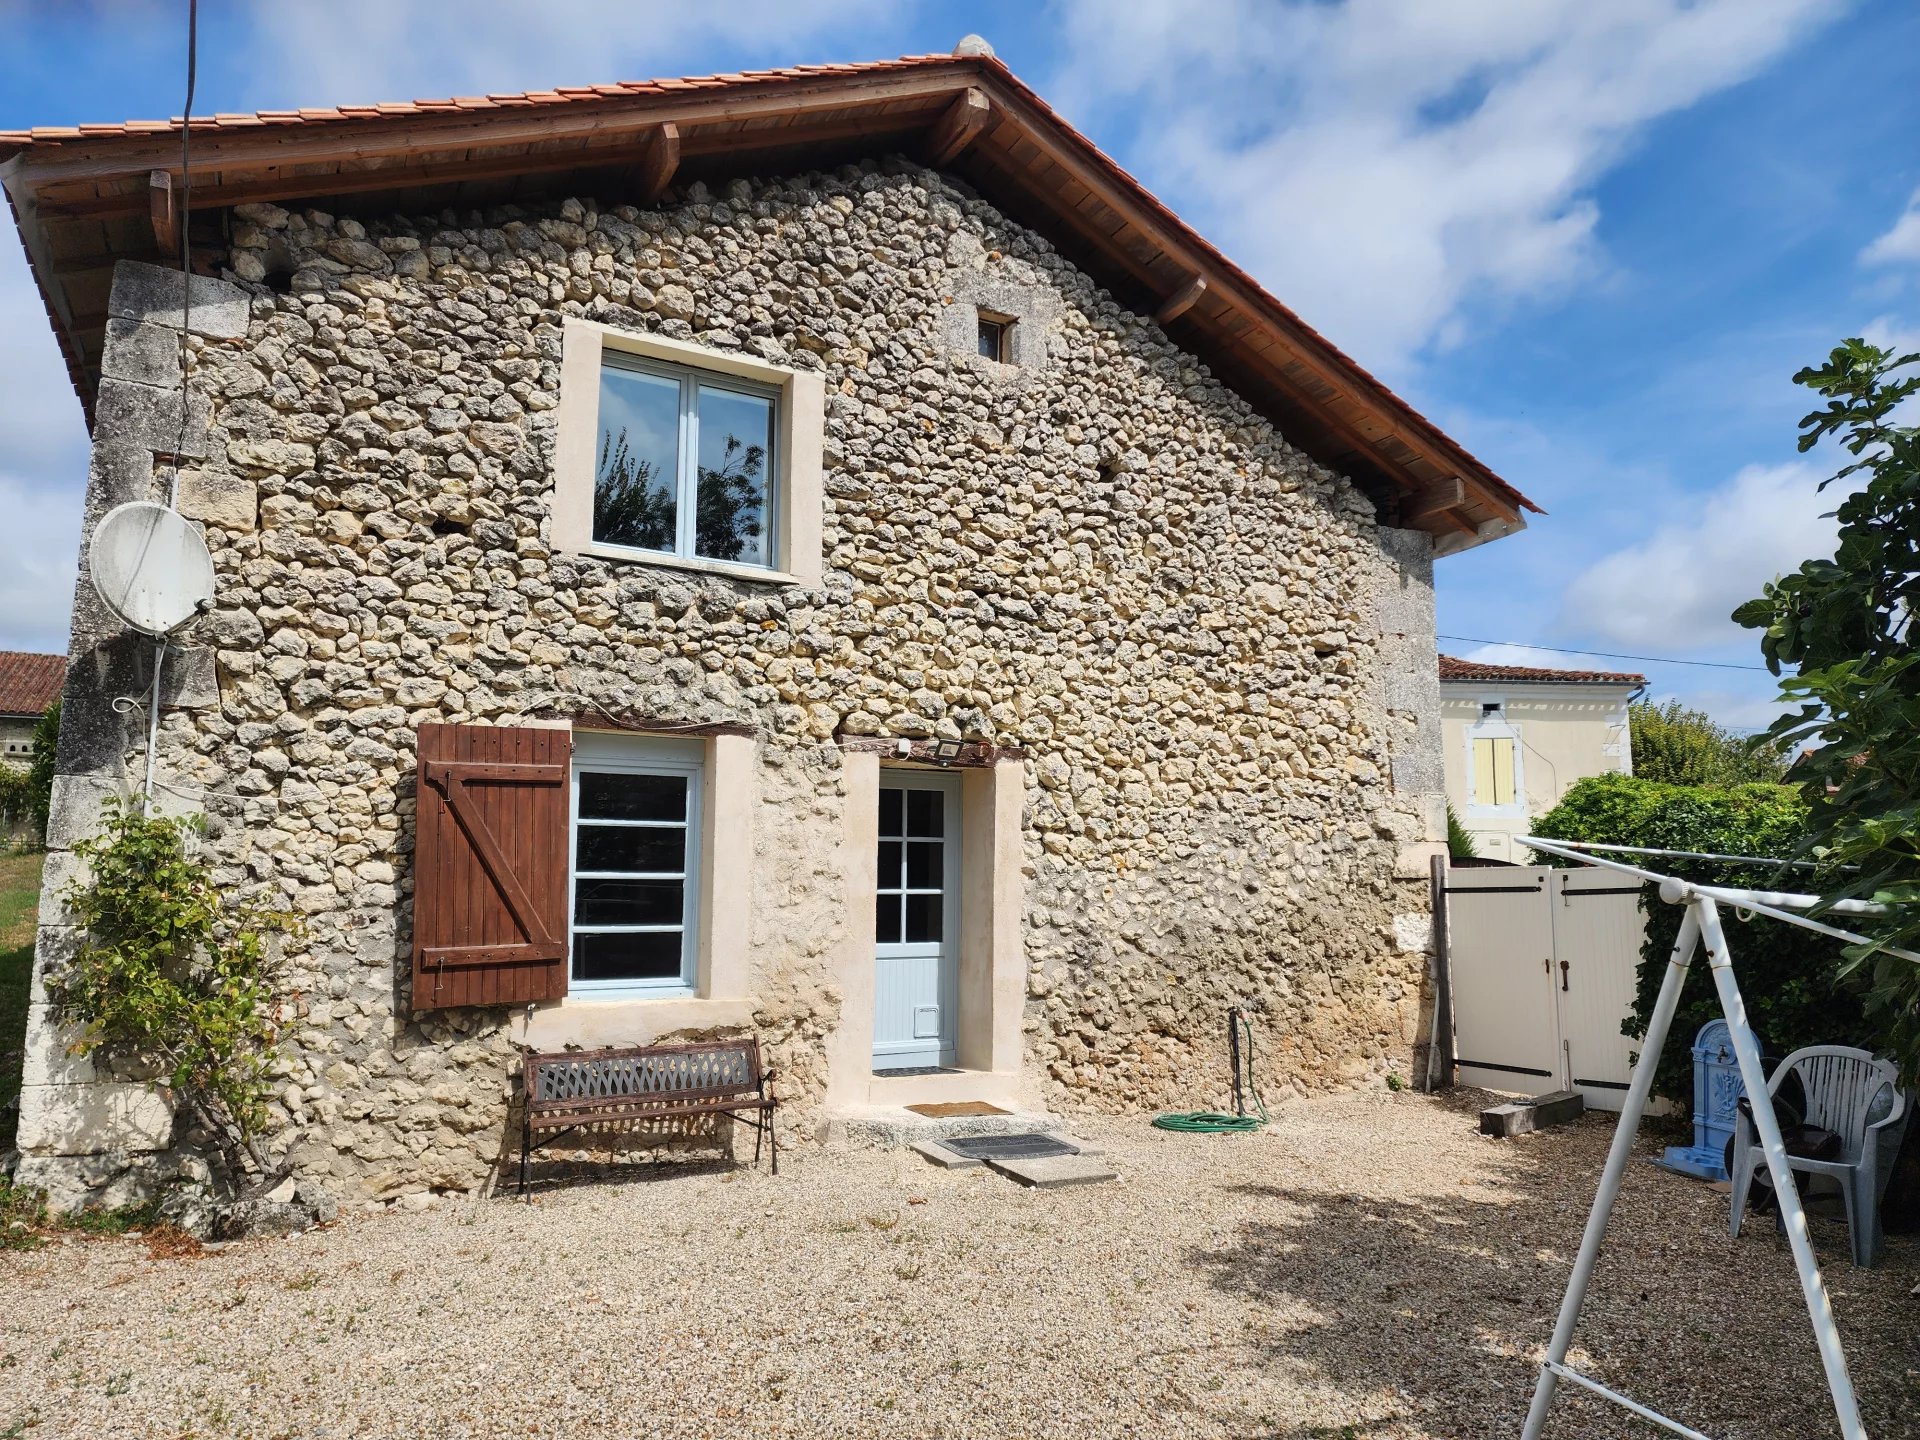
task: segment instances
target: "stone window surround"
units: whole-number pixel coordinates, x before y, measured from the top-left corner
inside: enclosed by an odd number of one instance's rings
[[[522,1040],[538,1049],[642,1045],[684,1030],[750,1026],[755,1008],[748,951],[752,933],[752,884],[719,886],[722,857],[752,857],[755,741],[749,734],[720,733],[700,737],[705,757],[698,885],[699,924],[696,939],[696,993],[652,996],[611,995],[586,989],[536,1007],[524,1020]],[[665,732],[607,731],[613,735],[663,737]],[[584,733],[602,733],[598,727],[568,726]]]
[[[1468,797],[1462,819],[1526,818],[1527,812],[1524,754],[1525,748],[1519,727],[1506,718],[1506,697],[1498,695],[1478,695],[1473,702],[1482,709],[1479,718],[1463,729],[1465,793]],[[1475,741],[1479,739],[1504,739],[1512,740],[1514,799],[1509,805],[1481,805],[1470,799],[1475,793]],[[1483,708],[1488,705],[1500,707],[1490,715]]]
[[[961,917],[955,1036],[958,1075],[896,1078],[873,1074],[873,1008],[875,984],[875,905],[880,784],[883,754],[850,748],[843,753],[845,800],[842,834],[846,927],[836,964],[841,1003],[840,1023],[828,1041],[828,1105],[834,1108],[958,1098],[1022,1102],[1023,1024],[1027,979],[1023,940],[1025,763],[1020,758],[996,758],[993,763],[954,769],[961,777]]]
[[[564,320],[553,501],[553,540],[556,550],[623,562],[774,584],[818,585],[823,573],[823,468],[825,387],[821,372],[778,366],[744,355],[577,318]],[[655,361],[745,379],[777,389],[775,503],[775,569],[688,557],[648,554],[595,541],[592,533],[601,365],[608,350]]]

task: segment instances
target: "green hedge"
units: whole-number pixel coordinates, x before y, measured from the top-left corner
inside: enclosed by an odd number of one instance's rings
[[[1534,823],[1534,833],[1547,838],[1766,857],[1790,855],[1798,843],[1807,810],[1796,788],[1765,784],[1716,787],[1670,785],[1618,774],[1577,781],[1551,813]],[[1874,1046],[1857,983],[1838,980],[1841,943],[1761,916],[1743,924],[1734,910],[1722,911],[1748,1015],[1769,1057],[1817,1042]],[[1721,1014],[1705,958],[1695,957],[1655,1078],[1655,1092],[1691,1106],[1691,1043],[1699,1027]],[[1642,1039],[1678,931],[1682,908],[1664,903],[1649,884],[1640,901],[1648,917],[1646,941],[1638,971],[1635,1012],[1622,1031]],[[1664,858],[1646,860],[1647,868],[1711,883],[1759,888],[1790,888],[1792,872],[1774,866],[1695,862]],[[1541,863],[1569,864],[1541,854]]]

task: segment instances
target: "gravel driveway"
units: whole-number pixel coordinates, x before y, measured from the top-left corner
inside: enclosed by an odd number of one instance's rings
[[[1036,1194],[982,1172],[942,1172],[903,1151],[799,1152],[780,1176],[683,1165],[542,1196],[355,1217],[317,1235],[239,1245],[196,1259],[150,1260],[140,1240],[86,1241],[0,1256],[0,1437],[855,1436],[946,1437],[1517,1437],[1532,1379],[1527,1359],[1546,1338],[1612,1125],[1604,1118],[1512,1142],[1477,1137],[1472,1092],[1443,1100],[1381,1093],[1291,1104],[1257,1137],[1169,1136],[1136,1122],[1085,1122],[1124,1178],[1101,1187]],[[1787,1249],[1767,1226],[1729,1243],[1722,1195],[1635,1164],[1574,1359],[1722,1440],[1836,1435]],[[1836,1224],[1815,1224],[1871,1435],[1920,1436],[1919,1242],[1896,1237],[1881,1269],[1852,1271]],[[1598,1405],[1563,1396],[1552,1437],[1642,1436]]]

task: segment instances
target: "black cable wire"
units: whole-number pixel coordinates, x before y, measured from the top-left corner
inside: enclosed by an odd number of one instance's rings
[[[1765,672],[1767,666],[1637,655],[1595,651],[1508,641],[1483,639],[1440,634],[1437,639],[1466,644],[1500,645],[1552,653],[1576,655],[1651,663]]]
[[[183,107],[180,203],[175,234],[180,253],[182,284],[182,316],[179,340],[179,359],[181,375],[181,414],[173,462],[169,506],[177,501],[180,465],[190,421],[190,386],[191,266],[190,228],[191,206],[190,133],[197,76],[197,0],[188,0],[187,70],[185,103]]]

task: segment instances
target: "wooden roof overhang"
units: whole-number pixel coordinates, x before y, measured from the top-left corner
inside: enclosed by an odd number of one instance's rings
[[[652,204],[675,182],[806,168],[898,150],[960,175],[1013,216],[1041,231],[1127,305],[1158,320],[1170,335],[1270,417],[1291,443],[1354,479],[1382,508],[1384,520],[1429,531],[1444,555],[1523,528],[1531,503],[1304,322],[1165,207],[991,56],[925,56],[901,60],[402,104],[207,117],[193,121],[191,249],[218,240],[225,210],[238,203],[312,201],[337,209],[474,207],[572,190]],[[179,263],[180,138],[178,121],[0,132],[0,176],[76,387],[91,419],[114,264],[123,259]]]

